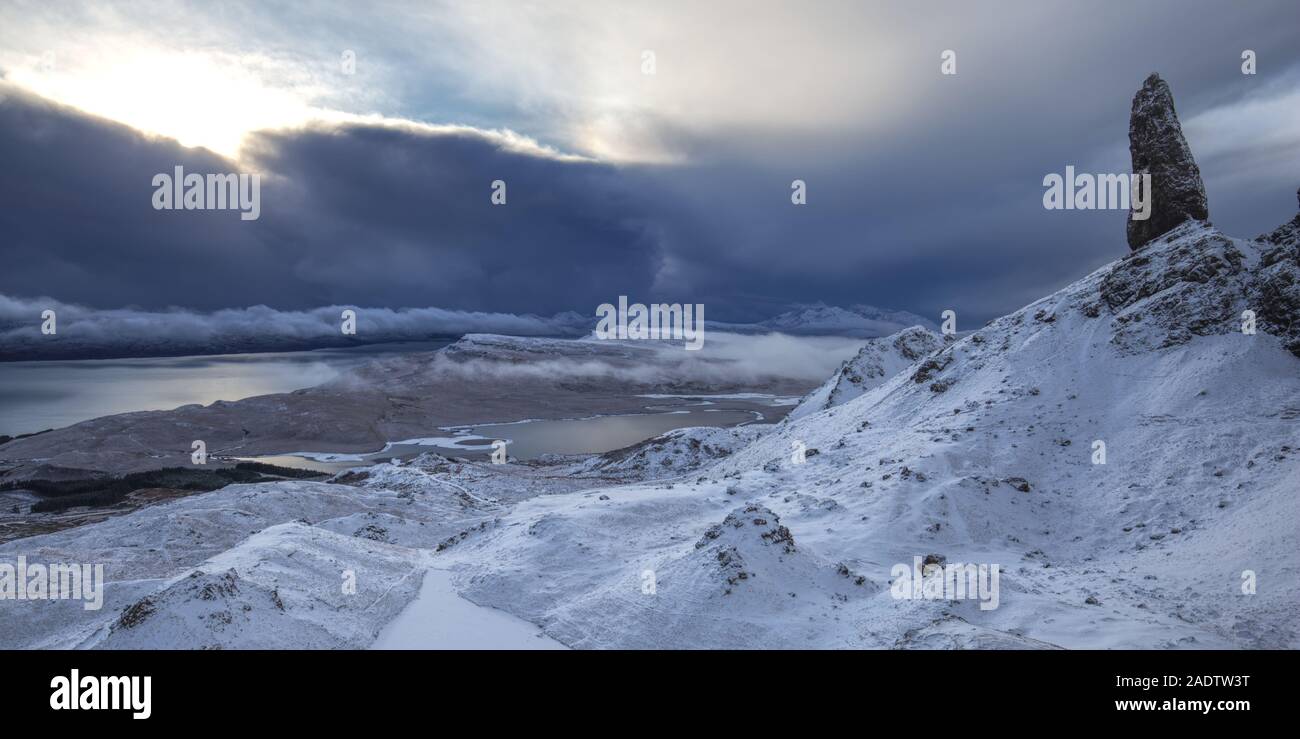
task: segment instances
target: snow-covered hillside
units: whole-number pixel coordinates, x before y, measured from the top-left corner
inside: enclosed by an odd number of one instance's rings
[[[140,508],[115,518],[0,545],[0,562],[105,563],[104,609],[88,611],[79,600],[0,600],[0,647],[168,648],[343,647],[481,644],[496,633],[509,645],[662,648],[1051,648],[1300,648],[1300,296],[1300,217],[1252,241],[1227,237],[1205,221],[1204,185],[1177,122],[1169,87],[1154,74],[1135,98],[1129,133],[1135,171],[1156,172],[1153,220],[1129,220],[1129,254],[1067,287],[959,339],[941,339],[917,316],[813,304],[766,323],[760,337],[713,333],[700,357],[665,346],[471,335],[438,354],[376,363],[324,389],[162,413],[121,415],[10,443],[36,474],[53,464],[156,465],[169,445],[204,432],[215,448],[277,448],[329,428],[338,447],[394,438],[393,433],[520,413],[530,417],[566,417],[598,400],[604,413],[658,398],[811,387],[854,350],[841,339],[793,339],[794,332],[888,337],[870,340],[778,425],[679,430],[603,455],[496,466],[429,455],[348,471],[327,482],[288,481],[237,486]],[[455,614],[422,638],[422,614]],[[922,575],[937,565],[953,585]],[[2,568],[0,593],[14,589]]]
[[[827,382],[804,398],[788,417],[792,420],[842,404],[877,386],[923,357],[937,351],[943,344],[942,337],[921,326],[914,326],[889,336],[868,340],[856,356],[846,362]]]
[[[456,555],[468,596],[539,622],[562,641],[579,646],[889,646],[1055,645],[1077,647],[1295,647],[1297,643],[1296,597],[1300,596],[1300,504],[1294,494],[1300,479],[1300,366],[1275,335],[1241,333],[1234,317],[1250,303],[1261,246],[1193,223],[1059,292],[989,325],[847,403],[784,424],[684,484],[631,486],[525,501],[494,528],[461,544]],[[765,505],[790,529],[795,550],[865,577],[862,595],[844,596],[774,560],[740,556],[759,562],[743,583],[719,582],[718,564],[692,558],[697,541],[741,505]],[[984,612],[972,602],[896,600],[887,589],[892,566],[929,554],[953,561],[1001,564],[1001,606]],[[659,575],[655,596],[642,595],[637,582],[646,569]],[[806,464],[794,464],[789,451],[795,441],[809,449]],[[1259,584],[1255,594],[1242,594],[1243,578],[1253,573]],[[744,596],[776,588],[789,600]],[[1105,444],[1105,464],[1093,464],[1097,441]]]
[[[772,427],[685,429],[617,453],[554,465],[475,465],[428,455],[411,464],[374,466],[327,483],[289,482],[233,487],[144,509],[97,524],[5,544],[0,558],[109,563],[105,610],[85,612],[77,602],[0,602],[5,646],[162,647],[367,646],[415,597],[427,566],[449,571],[461,597],[521,617],[570,647],[1300,647],[1295,603],[1300,596],[1300,459],[1300,361],[1275,334],[1242,334],[1237,316],[1255,301],[1268,244],[1228,238],[1203,223],[1190,223],[1065,289],[946,346],[919,331],[872,344],[804,404],[805,414]],[[895,567],[925,561],[997,564],[1002,568],[997,608],[982,609],[978,600],[900,599],[890,593]],[[355,596],[339,591],[344,571],[357,574]],[[801,465],[790,454],[796,441],[808,451]],[[1243,576],[1253,573],[1258,589],[1244,595]]]
[[[638,481],[682,476],[725,458],[767,432],[770,428],[761,424],[725,428],[717,427],[696,427],[677,429],[640,443],[591,458],[581,464],[576,474],[593,475],[611,479]]]

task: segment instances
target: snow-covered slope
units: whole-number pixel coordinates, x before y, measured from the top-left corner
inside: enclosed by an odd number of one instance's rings
[[[381,464],[336,476],[334,483],[293,481],[233,486],[152,506],[94,524],[0,544],[0,564],[15,565],[20,556],[32,563],[104,564],[103,608],[88,611],[80,600],[0,600],[0,648],[365,648],[418,592],[429,555],[447,548],[474,532],[490,528],[515,503],[538,495],[559,494],[590,487],[591,481],[549,476],[547,470],[511,465],[468,465],[428,453],[406,464]],[[349,572],[355,587],[345,592]]]
[[[84,611],[76,602],[0,602],[0,646],[364,646],[414,595],[426,566],[447,570],[461,596],[537,624],[548,635],[572,647],[1167,648],[1300,647],[1300,458],[1300,358],[1286,347],[1295,339],[1272,301],[1300,266],[1289,246],[1229,238],[1202,222],[1186,224],[1056,293],[928,353],[863,352],[801,416],[774,426],[727,430],[683,429],[629,450],[550,466],[464,464],[434,456],[342,475],[332,483],[285,482],[233,487],[148,508],[109,521],[0,545],[0,560],[108,562],[110,583],[102,612]],[[997,565],[1001,574],[996,599],[894,597],[900,571],[917,562]],[[356,600],[337,601],[340,573],[365,571]],[[1259,332],[1240,330],[1245,310],[1259,314]]]
[[[424,571],[406,549],[377,542],[373,538],[335,533],[327,529],[295,522],[276,525],[260,532],[128,606],[117,619],[87,643],[98,648],[298,648],[302,649],[363,648],[373,642],[381,627],[396,617],[419,589]],[[355,583],[355,591],[344,589],[349,580]]]
[[[856,356],[845,362],[829,380],[804,398],[788,417],[792,420],[842,404],[881,384],[889,378],[942,347],[943,339],[937,334],[921,326],[912,326],[889,336],[868,340]]]
[[[0,562],[13,564],[22,555],[30,562],[104,564],[106,584],[102,610],[86,610],[79,600],[0,600],[0,648],[152,645],[161,648],[212,646],[365,646],[413,595],[420,577],[401,587],[420,558],[412,548],[401,555],[392,540],[413,547],[431,548],[459,531],[466,521],[490,521],[494,509],[464,500],[455,488],[430,481],[419,490],[302,482],[237,485],[147,508],[99,523],[0,544]],[[334,595],[342,593],[343,570],[358,572],[354,609],[342,608]],[[267,609],[277,588],[283,608]]]
[[[676,477],[697,470],[733,453],[767,432],[769,428],[760,424],[726,428],[712,427],[692,427],[677,429],[626,448],[612,451],[589,459],[581,467],[579,473],[631,481]]]
[[[573,646],[752,646],[742,635],[755,623],[780,622],[788,628],[760,630],[767,647],[846,646],[1296,647],[1298,640],[1300,477],[1300,364],[1275,335],[1241,333],[1237,315],[1254,301],[1261,244],[1224,237],[1204,224],[1190,223],[1112,265],[953,344],[851,401],[779,427],[685,483],[636,485],[522,502],[496,528],[462,542],[454,553],[469,597],[522,615]],[[822,586],[757,557],[748,578],[706,609],[698,586],[710,573],[701,560],[686,574],[694,544],[739,504],[767,506],[787,526],[800,550],[864,576],[866,592],[819,614],[745,594],[774,582],[794,602],[827,603]],[[895,600],[888,591],[892,567],[929,554],[951,562],[1000,564],[1003,573],[999,608],[981,611],[974,601]],[[639,579],[646,569],[659,574],[655,595],[643,595]],[[795,464],[789,452],[796,441],[810,450],[805,464]],[[1251,595],[1241,589],[1252,575],[1259,585]]]

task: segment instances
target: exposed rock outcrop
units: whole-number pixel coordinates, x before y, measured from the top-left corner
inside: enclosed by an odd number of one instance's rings
[[[790,416],[793,421],[809,414],[841,405],[884,383],[896,374],[908,368],[921,359],[941,349],[944,345],[944,337],[921,326],[913,326],[891,335],[868,340],[855,357],[846,361],[830,380],[804,398]]]
[[[1271,232],[1260,235],[1256,240],[1285,248],[1290,248],[1293,252],[1300,247],[1300,212],[1294,218]],[[1297,189],[1297,200],[1300,204],[1300,189]]]
[[[1267,248],[1261,257],[1254,284],[1258,316],[1265,330],[1284,337],[1291,352],[1300,357],[1300,213],[1292,219],[1268,234],[1261,235],[1256,239]],[[1300,189],[1296,195],[1300,201]]]
[[[1169,87],[1158,75],[1152,74],[1134,98],[1130,123],[1130,146],[1134,174],[1151,174],[1152,217],[1144,221],[1128,220],[1128,242],[1133,251],[1157,241],[1170,247],[1131,253],[1103,278],[1099,296],[1115,314],[1115,341],[1121,346],[1145,345],[1154,335],[1140,324],[1160,325],[1159,346],[1179,345],[1194,336],[1239,331],[1247,309],[1256,315],[1261,330],[1279,337],[1288,350],[1300,357],[1300,215],[1251,243],[1187,222],[1207,220],[1208,212],[1201,175],[1179,125]]]
[[[1127,239],[1131,249],[1135,250],[1190,219],[1208,220],[1208,210],[1203,182],[1178,120],[1169,86],[1155,73],[1149,76],[1133,99],[1129,131],[1132,172],[1136,174],[1150,174],[1151,216],[1145,220],[1134,220],[1131,212],[1127,225]]]
[[[1249,297],[1250,261],[1239,243],[1211,228],[1190,222],[1155,240],[1147,249],[1128,255],[1100,279],[1100,298],[1114,314],[1114,344],[1124,349],[1140,351],[1180,345],[1194,337],[1239,331],[1240,311],[1253,306]]]

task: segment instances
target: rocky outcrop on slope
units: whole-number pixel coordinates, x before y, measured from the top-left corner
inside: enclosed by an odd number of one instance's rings
[[[843,404],[882,384],[891,377],[942,348],[945,342],[938,334],[921,326],[914,326],[885,337],[869,340],[852,359],[846,361],[831,379],[807,396],[789,416],[794,419]]]
[[[1289,250],[1294,254],[1296,249],[1300,247],[1300,214],[1297,214],[1294,218],[1271,232],[1259,235],[1256,240]],[[1297,201],[1300,202],[1300,189],[1297,189]]]
[[[1146,249],[1133,253],[1117,263],[1100,281],[1100,298],[1113,313],[1114,343],[1121,348],[1142,350],[1180,345],[1195,336],[1227,333],[1239,329],[1240,313],[1249,307],[1250,279],[1247,256],[1242,250],[1250,247],[1201,224],[1186,224],[1162,236]]]
[[[1133,174],[1151,174],[1151,214],[1147,220],[1134,220],[1131,213],[1127,225],[1127,238],[1130,248],[1135,250],[1190,219],[1208,220],[1208,209],[1201,175],[1182,132],[1169,86],[1156,74],[1151,74],[1133,99],[1129,135]]]
[[[815,598],[814,593],[833,601],[844,602],[849,598],[864,595],[873,584],[843,563],[834,565],[798,548],[789,529],[781,523],[780,516],[764,504],[750,503],[733,510],[720,522],[707,528],[694,546],[694,552],[665,568],[667,580],[685,580],[703,588],[706,592],[692,593],[691,599],[696,600],[705,595],[713,598],[746,595],[779,602],[792,596],[792,592],[803,591],[803,598]],[[712,589],[706,584],[710,581],[716,584]],[[680,571],[684,565],[690,573]]]
[[[1193,337],[1240,331],[1248,311],[1254,312],[1258,330],[1278,336],[1289,351],[1300,357],[1300,216],[1255,240],[1232,239],[1203,223],[1208,216],[1205,191],[1198,168],[1179,125],[1169,86],[1155,73],[1146,80],[1134,99],[1130,123],[1130,147],[1134,174],[1151,174],[1152,216],[1146,221],[1128,220],[1128,243],[1134,252],[1116,264],[1101,278],[1100,299],[1114,313],[1115,343],[1122,348],[1141,349],[1180,345]],[[1084,310],[1091,316],[1099,315],[1100,305],[1094,304]]]
[[[1247,311],[1255,313],[1256,331],[1277,336],[1289,351],[1300,357],[1300,243],[1286,241],[1288,225],[1276,230],[1280,244],[1267,240],[1271,234],[1259,240],[1233,239],[1201,223],[1187,223],[1162,236],[1142,250],[1130,254],[1101,275],[1097,291],[1101,302],[1083,305],[1084,315],[1099,316],[1103,304],[1112,312],[1114,344],[1124,350],[1142,350],[1182,345],[1193,337],[1241,332]]]
[[[647,480],[678,476],[699,469],[728,456],[749,443],[767,430],[762,424],[728,428],[712,427],[690,427],[677,429],[627,447],[604,453],[587,462],[582,470],[582,474],[596,474],[603,478],[631,480]]]
[[[1290,221],[1257,239],[1265,248],[1254,281],[1258,316],[1266,331],[1286,337],[1288,350],[1300,357],[1300,213]],[[1300,189],[1296,195],[1300,201]]]
[[[419,590],[419,566],[408,550],[299,523],[284,523],[265,529],[185,575],[176,578],[125,608],[105,632],[98,633],[86,646],[98,648],[225,649],[290,648],[309,649],[366,647],[383,625],[394,618]],[[354,572],[355,589],[341,587],[345,571]]]

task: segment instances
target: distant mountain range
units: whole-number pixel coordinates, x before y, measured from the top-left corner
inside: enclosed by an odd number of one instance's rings
[[[818,302],[811,304],[800,304],[770,319],[752,324],[736,324],[707,322],[711,329],[741,333],[771,331],[801,335],[827,335],[872,338],[890,335],[906,328],[918,326],[937,331],[937,323],[911,312],[885,309],[863,304],[857,304],[844,308]]]

